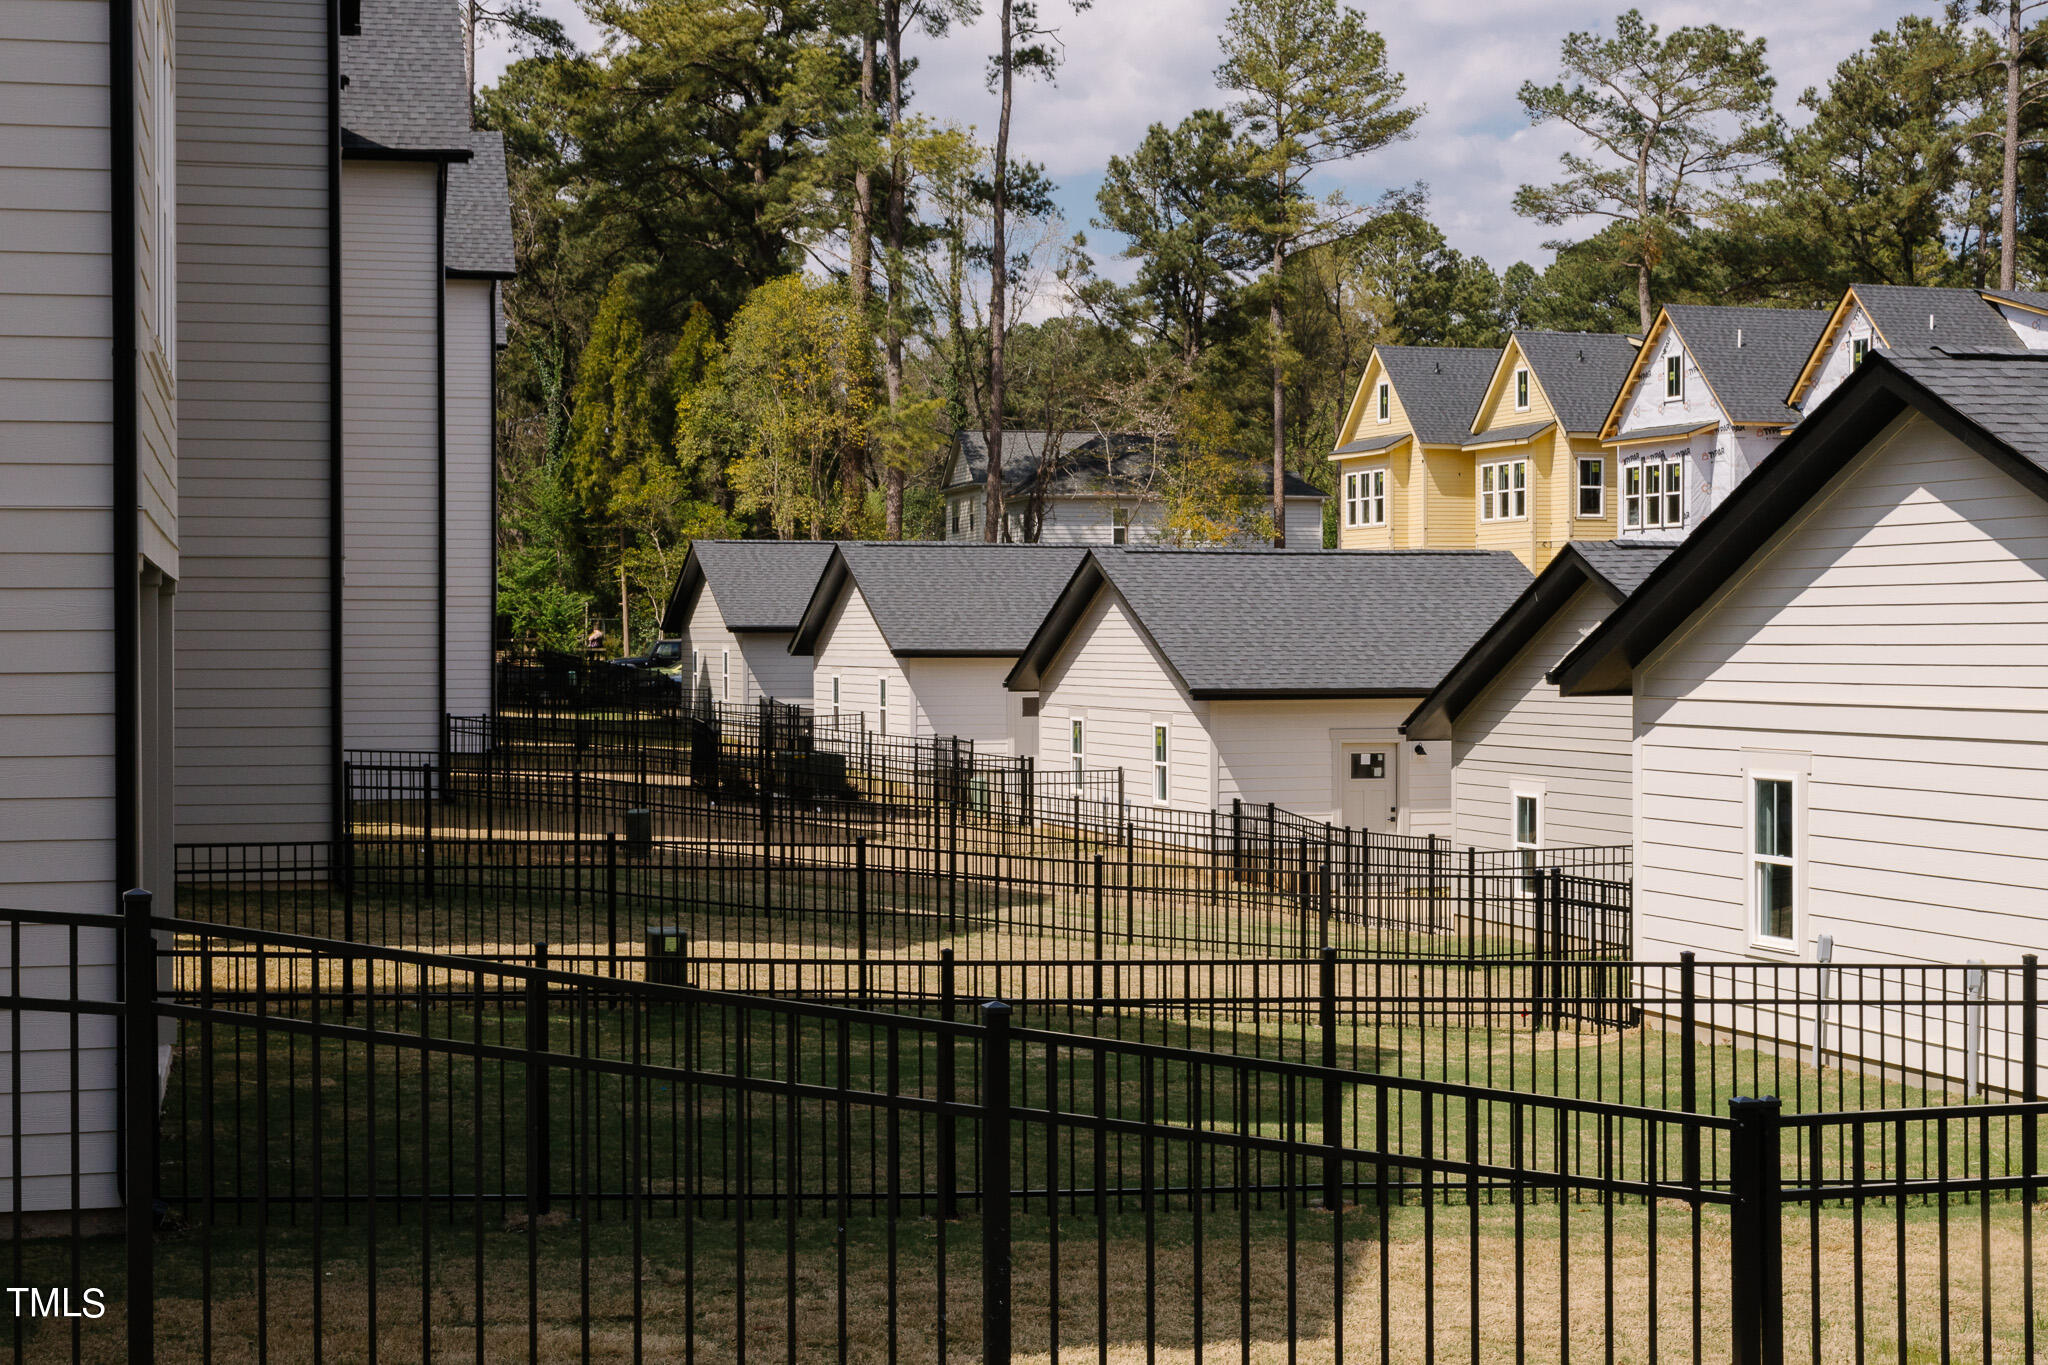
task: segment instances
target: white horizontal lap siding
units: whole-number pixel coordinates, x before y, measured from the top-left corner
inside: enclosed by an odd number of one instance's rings
[[[1541,793],[1544,843],[1555,845],[1620,845],[1633,839],[1632,711],[1629,697],[1564,697],[1543,676],[1610,613],[1615,601],[1603,588],[1584,586],[1456,719],[1452,779],[1455,819],[1452,836],[1458,843],[1491,849],[1511,848],[1514,842],[1513,798],[1517,791]]]
[[[180,576],[177,598],[177,815],[179,840],[194,842],[326,839],[331,833],[332,762],[329,754],[330,494],[326,0],[180,0],[177,5]]]
[[[134,7],[135,31],[137,292],[137,372],[138,547],[141,554],[174,580],[178,573],[177,415],[173,372],[175,312],[175,267],[168,253],[175,248],[175,81],[170,71],[170,0],[138,0]]]
[[[2048,606],[2048,505],[1928,421],[1914,416],[1896,424],[1639,675],[1635,715],[1643,736],[1638,890],[1640,953],[1656,958],[1685,948],[1730,955],[1748,950],[1744,764],[1811,768],[1805,787],[1802,953],[1827,931],[1839,960],[2011,961],[2042,946],[2048,910]]]
[[[0,907],[108,913],[115,904],[112,544],[111,188],[107,157],[108,7],[96,0],[14,0],[0,17]],[[107,1019],[85,1018],[76,1075],[64,1016],[23,1015],[22,1076],[11,1076],[11,1022],[0,1018],[0,1096],[21,1095],[22,1207],[38,1211],[72,1207],[71,1096],[76,1089],[81,1109],[78,1202],[88,1209],[116,1205],[114,1098],[118,1055]],[[22,992],[69,997],[67,931],[26,925],[21,933]],[[83,996],[108,1000],[114,995],[112,934],[88,929],[80,933]],[[0,1104],[0,1207],[14,1207],[13,1104]],[[142,464],[166,458],[162,408],[138,413]],[[13,970],[11,940],[0,932],[0,975]]]
[[[830,680],[837,677],[842,691],[838,711],[842,716],[859,716],[868,730],[880,730],[879,686],[886,679],[888,686],[888,734],[892,737],[912,736],[916,702],[908,679],[858,589],[849,582],[814,643],[813,686],[818,705],[828,713],[832,710]]]
[[[1854,367],[1853,340],[1866,339],[1874,350],[1879,343],[1874,327],[1869,317],[1860,306],[1849,308],[1843,324],[1836,332],[1799,405],[1802,413],[1810,413],[1847,378]],[[1914,339],[1906,338],[1902,344],[1914,345]]]
[[[426,750],[438,748],[440,705],[440,595],[441,419],[438,386],[437,309],[442,287],[437,232],[439,167],[420,163],[346,162],[343,169],[343,326],[345,563],[344,568],[344,741],[347,748]]]
[[[1285,529],[1287,545],[1292,548],[1316,548],[1323,544],[1323,509],[1321,500],[1295,497],[1285,499]]]
[[[789,648],[794,632],[748,632],[736,637],[748,678],[757,695],[765,695],[782,702],[809,704],[813,696],[813,660],[811,656],[791,654]]]
[[[459,279],[446,281],[446,611],[445,628],[447,708],[452,715],[482,715],[491,710],[493,563],[492,375],[494,351],[493,281]]]
[[[1227,805],[1234,797],[1250,805],[1272,804],[1312,819],[1342,823],[1339,765],[1340,746],[1354,735],[1391,738],[1420,698],[1329,700],[1220,700],[1209,703],[1210,725],[1218,750],[1218,802]],[[1397,798],[1403,810],[1399,833],[1448,833],[1448,791],[1441,782],[1426,777],[1418,783],[1397,769]],[[1410,755],[1397,755],[1399,765],[1405,769]]]
[[[1036,763],[1048,772],[1072,767],[1071,724],[1078,717],[1084,726],[1084,765],[1089,769],[1120,769],[1127,799],[1139,806],[1153,803],[1153,726],[1162,722],[1169,726],[1169,806],[1180,809],[1209,810],[1214,806],[1213,745],[1207,730],[1208,705],[1191,700],[1138,626],[1121,598],[1107,588],[1099,593],[1042,677]]]
[[[1018,660],[1013,656],[997,658],[909,658],[898,661],[916,704],[916,734],[931,737],[953,737],[973,743],[976,753],[1012,753],[1011,714],[1013,703],[1003,681]]]

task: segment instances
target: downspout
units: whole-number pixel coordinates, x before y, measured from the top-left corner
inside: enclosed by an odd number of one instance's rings
[[[136,170],[134,0],[110,0],[108,111],[109,152],[112,393],[111,412],[112,567],[115,693],[115,878],[119,888],[135,887],[140,881],[139,576],[137,414]]]
[[[330,838],[337,849],[344,841],[347,804],[343,766],[344,726],[344,516],[342,193],[341,141],[340,0],[327,0],[328,158],[327,188],[329,395],[329,504],[328,739],[331,792]]]
[[[434,727],[442,772],[446,773],[446,716],[448,712],[448,574],[447,570],[448,472],[447,302],[446,237],[448,202],[449,162],[438,162],[434,281],[436,290],[437,502],[437,582],[436,605],[437,635],[437,705]]]
[[[495,661],[499,565],[496,535],[499,512],[497,421],[499,400],[497,322],[502,281],[493,280],[490,287],[490,306],[486,317],[489,397],[488,450],[490,489],[489,556],[490,574],[488,598],[487,650],[489,660],[487,702],[489,715],[497,714],[496,672]]]

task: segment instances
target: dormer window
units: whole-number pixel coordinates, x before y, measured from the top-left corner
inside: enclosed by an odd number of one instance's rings
[[[1853,337],[1851,341],[1852,368],[1861,365],[1869,353],[1869,337]]]
[[[1684,396],[1684,379],[1681,358],[1676,354],[1665,357],[1665,399],[1670,400],[1681,400]]]
[[[1390,421],[1390,385],[1383,381],[1378,385],[1376,398],[1377,406],[1377,422],[1386,423]]]
[[[1529,372],[1525,367],[1515,371],[1515,407],[1517,411],[1527,411],[1530,407],[1530,379]]]

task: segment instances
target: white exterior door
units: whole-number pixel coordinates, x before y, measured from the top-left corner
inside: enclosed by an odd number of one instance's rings
[[[1339,773],[1343,822],[1347,827],[1385,832],[1397,826],[1399,817],[1396,775],[1398,752],[1396,741],[1389,740],[1347,743],[1340,746]]]

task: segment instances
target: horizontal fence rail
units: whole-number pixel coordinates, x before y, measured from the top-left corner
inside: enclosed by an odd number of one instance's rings
[[[8,1173],[46,1172],[58,1186],[9,1179],[18,1227],[52,1189],[73,1202],[51,1236],[14,1239],[15,1282],[109,1286],[105,1321],[15,1319],[18,1358],[595,1358],[1011,1360],[1017,1357],[1285,1353],[1300,1359],[2026,1359],[2034,1349],[2033,1205],[2041,1172],[2032,989],[2020,990],[2020,1102],[1788,1115],[1776,1100],[1538,1094],[1370,1066],[1337,1001],[1387,987],[1329,952],[1290,962],[1289,1024],[1263,1052],[1229,1051],[1213,1039],[1073,1026],[1090,1001],[986,1000],[973,986],[1041,964],[950,964],[938,999],[884,1009],[756,996],[154,916],[139,892],[120,916],[6,914],[8,1060],[18,1078],[41,1053],[72,1070],[74,1096],[112,1087],[141,1122],[123,1126],[131,1193],[125,1237],[94,1239],[77,1212],[96,1164],[83,1143],[32,1143],[16,1086]],[[1798,990],[1754,974],[1742,994],[1683,963],[1693,1010],[1782,1007]],[[1893,1009],[1905,998],[1874,987],[1842,966],[1836,1005]],[[1620,964],[1648,1012],[1673,1006],[1642,964]],[[115,1037],[128,1064],[96,1076]],[[1528,975],[1562,963],[1470,968]]]

